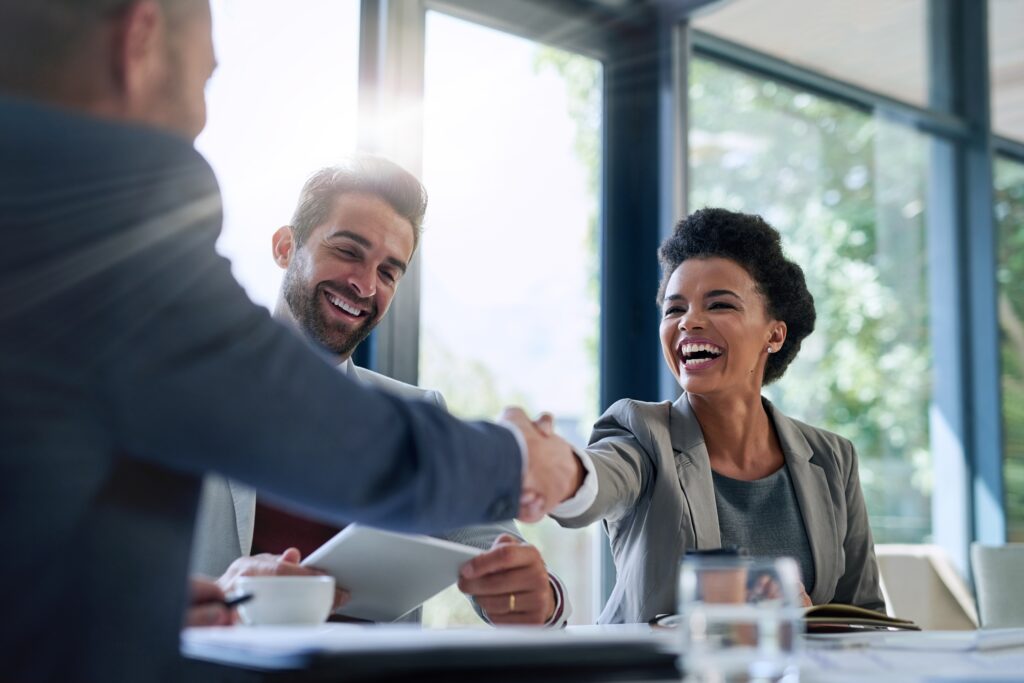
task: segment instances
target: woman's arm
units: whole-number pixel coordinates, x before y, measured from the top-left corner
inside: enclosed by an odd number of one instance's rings
[[[650,478],[651,457],[637,435],[650,433],[631,400],[620,400],[611,406],[595,425],[590,438],[590,444],[582,456],[588,457],[593,470],[588,472],[582,488],[588,488],[588,479],[597,484],[585,501],[575,501],[571,515],[564,514],[565,507],[556,508],[552,515],[561,526],[572,528],[579,528],[603,519],[617,520],[632,511]],[[585,504],[583,511],[577,510]]]

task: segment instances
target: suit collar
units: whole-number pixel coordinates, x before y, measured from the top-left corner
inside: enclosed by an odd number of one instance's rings
[[[836,583],[841,572],[838,541],[839,537],[835,506],[831,498],[827,475],[819,464],[812,462],[814,452],[797,422],[786,416],[765,399],[764,404],[774,424],[785,458],[803,521],[815,568],[815,584],[810,595],[815,604],[827,602],[834,593]]]
[[[670,416],[670,431],[673,450],[678,453],[698,455],[702,451],[706,459],[707,453],[701,428],[684,391],[673,404]],[[770,419],[774,425],[788,463],[792,459],[807,461],[812,457],[813,453],[809,444],[795,422],[780,411],[767,399],[762,397],[762,403]]]
[[[836,544],[838,534],[834,508],[830,496],[826,474],[820,466],[811,462],[814,452],[796,422],[782,413],[766,399],[761,400],[775,427],[795,491],[811,550],[817,578],[811,596],[815,603],[826,601],[834,593],[835,584],[828,585],[826,577],[838,577],[839,559]],[[681,487],[689,508],[697,549],[708,549],[721,547],[721,535],[709,458],[702,430],[684,392],[673,404],[670,413],[670,436]]]
[[[255,514],[257,499],[257,494],[256,490],[233,480],[228,480],[228,486],[235,513],[235,518],[239,544],[242,555],[249,555],[251,552],[254,532]],[[339,371],[348,376],[366,382],[365,378],[361,375],[362,369],[355,365],[351,358],[335,366]]]
[[[670,437],[675,456],[677,472],[682,490],[689,509],[697,549],[713,549],[721,546],[721,539],[714,488],[709,459],[701,428],[684,392],[673,404],[670,413]]]
[[[251,554],[254,530],[255,514],[257,495],[254,489],[233,480],[228,480],[227,482],[235,514],[235,519],[239,545],[242,555],[246,556]]]

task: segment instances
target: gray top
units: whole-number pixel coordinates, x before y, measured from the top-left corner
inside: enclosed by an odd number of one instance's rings
[[[737,480],[712,471],[722,547],[734,546],[745,550],[750,555],[756,557],[793,557],[799,566],[803,583],[808,594],[813,591],[815,580],[814,563],[803,519],[787,467],[783,466],[776,472],[762,479],[750,481]]]

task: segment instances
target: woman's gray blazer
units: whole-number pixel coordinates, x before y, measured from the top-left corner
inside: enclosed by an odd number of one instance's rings
[[[679,560],[687,549],[710,549],[722,546],[710,465],[702,431],[685,395],[674,402],[649,403],[626,399],[618,401],[596,422],[587,451],[594,463],[599,486],[596,500],[587,511],[577,517],[557,519],[565,527],[582,527],[602,519],[609,537],[617,572],[617,581],[598,623],[644,622],[658,614],[675,612],[676,576]],[[786,417],[764,399],[764,405],[776,429],[795,490],[813,556],[816,580],[810,596],[814,604],[837,602],[884,610],[871,532],[859,480],[856,452],[849,440]]]

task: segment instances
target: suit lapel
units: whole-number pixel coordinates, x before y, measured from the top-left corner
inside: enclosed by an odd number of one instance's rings
[[[242,555],[250,555],[253,542],[257,493],[254,489],[233,480],[228,480],[228,486],[234,509],[239,546]],[[360,381],[366,382],[364,377],[360,376],[359,369],[349,358],[346,362],[337,366],[339,370]]]
[[[229,479],[228,485],[235,513],[235,518],[239,544],[242,556],[251,554],[254,529],[256,501],[256,490]]]
[[[838,533],[834,509],[825,472],[821,467],[811,462],[813,452],[805,437],[791,420],[780,412],[766,399],[765,406],[775,426],[791,477],[804,524],[815,567],[815,585],[810,596],[815,604],[826,602],[833,593],[839,573],[836,541]]]
[[[670,413],[670,433],[680,485],[689,509],[697,549],[712,549],[721,547],[721,537],[709,458],[701,429],[684,393],[673,403]]]

